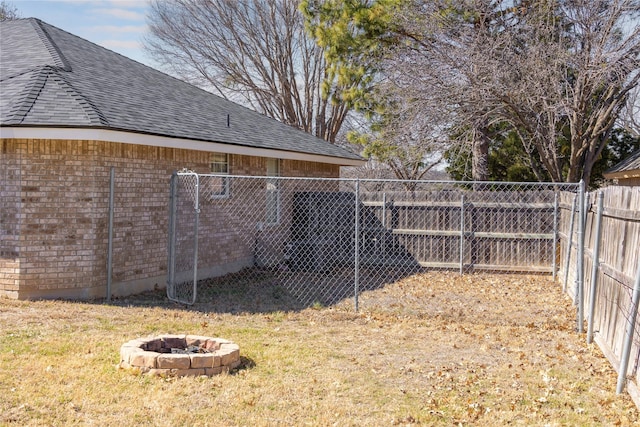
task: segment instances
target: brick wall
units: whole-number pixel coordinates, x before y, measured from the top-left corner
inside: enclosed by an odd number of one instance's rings
[[[340,173],[338,166],[328,164],[313,162],[306,162],[294,160],[283,160],[281,164],[281,175],[289,177],[306,177],[329,178],[338,178]]]
[[[274,240],[272,236],[290,233],[291,200],[284,198],[279,202],[283,220],[277,223],[262,227],[266,217],[266,183],[263,179],[233,178],[230,183],[230,197],[218,199],[208,199],[204,193],[209,181],[207,177],[201,177],[200,182],[201,193],[200,198],[198,253],[198,273],[200,278],[223,274],[261,263],[258,246],[264,241]],[[179,276],[178,282],[190,280],[192,276],[194,237],[193,230],[194,218],[192,199],[185,200],[187,191],[178,191],[182,198],[179,200],[176,263]],[[339,174],[339,166],[308,162],[281,160],[281,176],[309,177],[337,178]],[[233,176],[265,176],[267,159],[243,156],[234,156],[231,161],[230,171]],[[280,184],[288,189],[282,193],[290,194],[297,189],[308,190],[313,186],[318,184],[311,181],[288,181]],[[269,248],[269,252],[283,253],[284,248]],[[325,182],[322,188],[329,189]]]
[[[171,172],[185,168],[207,173],[211,155],[205,152],[94,141],[22,140],[4,139],[1,146],[0,168],[2,205],[0,209],[0,294],[14,298],[92,298],[105,296],[108,231],[109,174],[111,166],[115,168],[115,178],[113,254],[113,294],[122,295],[164,286],[166,278],[169,183]],[[203,259],[229,261],[246,255],[248,249],[241,247],[232,232],[222,233],[202,251]],[[339,166],[297,161],[282,161],[282,175],[338,177]],[[231,159],[231,174],[264,175],[266,171],[266,159],[233,155]],[[222,231],[221,218],[208,226]]]
[[[17,295],[19,279],[19,260],[18,256],[19,234],[20,195],[19,186],[20,178],[19,155],[12,150],[7,140],[0,140],[0,294],[4,293],[13,296]]]

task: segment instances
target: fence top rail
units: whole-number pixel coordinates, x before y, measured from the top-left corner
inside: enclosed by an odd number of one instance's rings
[[[271,179],[296,181],[316,181],[320,180],[325,181],[344,182],[377,183],[404,184],[408,183],[415,184],[420,184],[458,186],[475,186],[492,187],[501,186],[508,187],[512,186],[537,188],[538,187],[556,187],[568,191],[579,191],[580,183],[537,182],[521,182],[499,181],[465,181],[443,180],[416,180],[357,178],[332,178],[310,177],[265,176],[200,173],[189,171],[176,171],[177,176],[190,176],[197,175],[203,177],[228,178],[237,179]]]
[[[387,201],[366,201],[362,202],[364,206],[379,207],[409,207],[434,208],[460,208],[462,201],[429,201],[425,202],[419,201],[401,201],[389,200]],[[517,209],[552,209],[555,207],[554,203],[534,203],[512,202],[465,202],[465,207],[476,208],[494,208]]]

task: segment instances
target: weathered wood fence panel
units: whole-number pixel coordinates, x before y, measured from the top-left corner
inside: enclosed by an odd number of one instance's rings
[[[557,193],[551,190],[533,191],[514,191],[391,192],[380,194],[373,200],[365,198],[363,204],[364,218],[376,218],[363,224],[363,232],[369,238],[381,243],[381,253],[390,244],[404,248],[422,267],[458,269],[462,271],[483,270],[500,271],[541,272],[551,273],[557,269],[556,243],[558,234],[558,217],[559,207]],[[371,256],[375,251],[369,250]]]
[[[630,357],[626,375],[636,381],[629,384],[629,390],[636,403],[640,402],[640,395],[636,386],[640,381],[640,319],[630,317],[632,293],[640,259],[640,187],[609,187],[587,196],[584,238],[584,297],[587,313],[586,319],[591,327],[589,332],[601,348],[614,367],[619,371],[626,331],[631,322],[635,322],[635,331],[631,345]],[[576,279],[578,217],[577,210],[571,215],[574,193],[563,193],[560,200],[560,217],[561,267],[568,266],[569,275],[565,271],[561,271],[561,280],[566,278],[567,292],[577,300]],[[598,242],[598,258],[593,260]],[[598,197],[602,197],[602,208],[599,208]],[[598,222],[600,223],[600,235],[596,234]],[[573,232],[570,230],[573,217]]]

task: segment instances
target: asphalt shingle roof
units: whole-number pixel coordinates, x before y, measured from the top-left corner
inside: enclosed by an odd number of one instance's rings
[[[614,166],[605,173],[607,174],[621,172],[640,170],[640,150],[637,150],[624,160]]]
[[[274,149],[356,160],[362,159],[345,149],[332,144],[184,82],[34,18],[0,22],[0,126],[63,126],[89,128],[94,127],[268,149]]]

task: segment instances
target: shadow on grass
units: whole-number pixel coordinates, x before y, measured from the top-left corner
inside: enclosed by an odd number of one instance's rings
[[[249,370],[255,368],[256,364],[254,360],[248,357],[242,356],[240,356],[240,364],[229,373],[232,375],[236,375],[243,371]]]
[[[160,307],[170,309],[182,309],[192,311],[223,314],[256,313],[264,313],[298,311],[305,309],[306,305],[302,303],[297,299],[283,286],[275,281],[261,280],[244,275],[232,274],[217,278],[202,280],[198,283],[196,302],[192,305],[171,301],[167,296],[166,289],[160,289],[129,296],[112,298],[110,304],[118,306]],[[105,300],[96,300],[95,303],[105,303]]]
[[[122,306],[164,307],[173,309],[180,308],[193,311],[224,314],[290,312],[303,310],[310,307],[329,307],[354,298],[355,292],[353,267],[335,267],[324,271],[267,270],[263,268],[249,268],[219,277],[199,280],[196,292],[196,302],[192,305],[171,301],[163,289],[125,297],[113,298],[110,304]],[[411,268],[396,268],[362,267],[359,272],[359,292],[381,288],[419,271],[412,265]],[[176,285],[175,294],[183,297],[187,301],[192,300],[193,290],[192,282]]]

